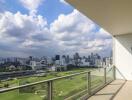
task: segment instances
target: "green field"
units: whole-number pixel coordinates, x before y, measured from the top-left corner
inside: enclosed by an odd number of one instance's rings
[[[62,79],[54,81],[53,84],[53,100],[64,100],[64,99],[69,97],[81,91],[83,91],[82,95],[88,91],[84,91],[87,89],[87,78],[86,74],[82,74],[80,75],[69,78]],[[15,90],[13,91],[0,94],[0,100],[45,100],[43,99],[48,100],[46,99],[47,89],[47,85],[46,83],[42,83],[44,84],[37,85],[30,87],[24,88],[19,90]],[[0,83],[2,85],[6,83],[10,84],[10,86],[16,86],[20,84],[21,83],[29,83],[36,82],[42,80],[44,80],[56,77],[63,76],[71,74],[78,72],[87,71],[92,69],[80,69],[76,70],[63,72],[51,73],[46,76],[42,77],[29,77],[17,79],[12,80]],[[103,79],[105,79],[101,76],[92,75],[91,77],[92,81],[92,85],[93,89],[95,87],[103,84]],[[75,100],[78,98],[77,95]],[[100,73],[102,73],[101,71]]]

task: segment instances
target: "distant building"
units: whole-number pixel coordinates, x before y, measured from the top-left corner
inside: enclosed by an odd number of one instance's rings
[[[4,64],[5,63],[4,59],[0,59],[0,64]]]
[[[47,64],[48,66],[53,65],[54,62],[52,58],[51,57],[47,57]]]
[[[104,58],[103,59],[103,66],[106,67],[110,67],[112,64],[112,57],[106,57]]]
[[[50,71],[56,71],[56,69],[57,71],[56,66],[49,66],[48,69]]]
[[[89,66],[90,64],[90,63],[87,58],[83,58],[82,60],[81,58],[81,62],[80,66]]]
[[[10,71],[12,71],[16,70],[16,67],[14,65],[10,65],[9,68]]]
[[[42,61],[30,61],[30,66],[31,66],[33,70],[39,70],[46,69],[47,65],[46,66],[46,61],[44,60],[40,60]]]
[[[55,65],[60,65],[60,55],[56,55],[55,58]]]
[[[76,66],[80,66],[81,62],[81,56],[80,58],[79,53],[75,53],[73,56],[74,62],[75,67]]]
[[[28,65],[26,64],[27,60],[26,58],[17,58],[17,62],[19,62],[21,66],[22,65]]]
[[[100,55],[96,53],[97,54],[91,53],[90,55],[86,56],[86,55],[82,57],[78,54],[80,53],[76,53],[72,56],[74,57],[70,57],[69,55],[56,55],[53,57],[45,57],[47,56],[40,57],[36,57],[30,56],[27,58],[14,57],[10,57],[4,58],[0,57],[0,60],[1,68],[6,67],[8,67],[12,65],[16,67],[18,71],[19,70],[35,70],[48,69],[48,68],[52,70],[58,70],[56,69],[63,70],[67,70],[67,66],[69,67],[70,65],[76,67],[80,67],[81,65],[81,67],[85,66],[96,67],[108,66],[108,67],[112,65],[112,57],[106,57],[102,59]]]
[[[36,70],[39,69],[37,65],[37,62],[35,61],[30,61],[30,65],[32,68],[32,70]]]
[[[101,59],[96,59],[95,62],[95,67],[103,67],[103,63]]]

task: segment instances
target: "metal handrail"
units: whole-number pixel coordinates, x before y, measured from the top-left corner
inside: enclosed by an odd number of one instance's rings
[[[75,73],[73,74],[60,77],[52,78],[47,80],[41,81],[36,82],[23,85],[19,86],[11,87],[12,88],[1,89],[0,92],[1,93],[10,91],[22,88],[31,86],[36,85],[43,83],[50,82],[48,81],[53,81],[61,79],[70,77],[82,74],[84,74],[92,71],[84,71],[86,72]]]
[[[83,71],[85,72],[76,73],[64,76],[60,77],[53,78],[51,79],[40,81],[32,83],[19,86],[8,88],[0,90],[0,93],[2,93],[14,90],[23,88],[31,86],[36,85],[43,83],[47,83],[48,88],[46,89],[48,89],[47,92],[47,99],[50,100],[54,100],[52,99],[53,97],[53,81],[66,78],[75,76],[83,74],[87,74],[87,90],[89,95],[92,95],[91,90],[91,72],[93,71]],[[104,84],[108,83],[106,81],[106,68],[104,68]]]

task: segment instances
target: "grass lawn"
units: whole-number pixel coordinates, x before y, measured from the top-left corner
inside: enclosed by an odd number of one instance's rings
[[[66,98],[86,89],[87,89],[87,78],[86,74],[83,74],[69,78],[62,79],[54,81],[53,84],[53,100],[64,100],[64,98]],[[0,94],[0,100],[43,100],[47,93],[46,88],[47,90],[47,84],[45,83],[44,85],[44,83],[42,84],[27,88],[24,88],[26,89],[21,91],[17,90]],[[18,84],[21,82],[27,81],[30,82],[34,82],[42,80],[44,80],[52,78],[59,76],[63,76],[71,74],[76,72],[80,72],[85,70],[92,70],[90,69],[80,69],[76,70],[63,72],[54,73],[50,74],[45,77],[33,77],[17,79],[9,81],[7,82],[12,86],[20,85]],[[94,87],[98,84],[103,84],[103,78],[101,76],[97,76],[93,75],[92,78],[92,86]],[[34,90],[35,91],[30,91],[30,90]],[[1,84],[3,84],[2,82]],[[47,100],[46,98],[45,100]]]

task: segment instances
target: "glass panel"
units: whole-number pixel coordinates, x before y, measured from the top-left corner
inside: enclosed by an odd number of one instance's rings
[[[103,68],[100,68],[96,69],[96,70],[91,72],[91,91],[93,91],[103,85],[104,85],[104,69]]]
[[[18,89],[11,91],[3,93],[0,93],[0,96],[1,100],[48,100],[46,99],[47,97],[46,98],[47,92],[47,84],[46,83],[42,83],[42,84],[35,85],[26,87],[24,88]]]
[[[78,76],[69,77],[67,78],[54,81],[53,86],[53,100],[63,100],[67,98],[69,100],[78,100],[76,99],[87,93],[87,72],[86,74],[76,75]]]
[[[108,83],[109,82],[112,80],[113,80],[113,67],[107,67],[106,70],[106,75],[107,79],[106,77]]]

